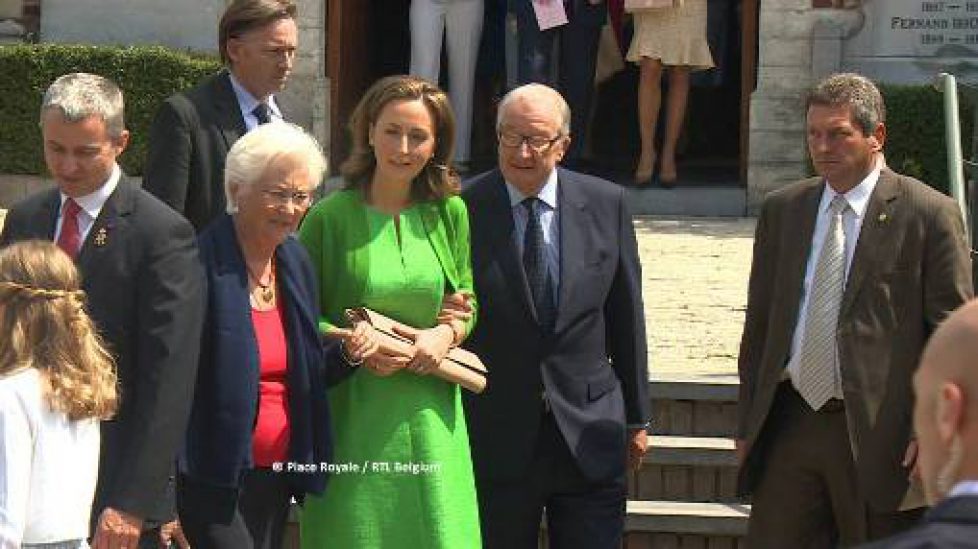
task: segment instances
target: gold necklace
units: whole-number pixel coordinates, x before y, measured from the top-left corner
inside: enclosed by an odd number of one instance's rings
[[[274,299],[274,290],[273,285],[275,281],[275,269],[274,258],[271,263],[271,268],[269,274],[269,281],[266,283],[262,283],[261,277],[255,275],[245,260],[246,270],[251,278],[256,284],[260,290],[259,297],[267,304],[271,303]]]

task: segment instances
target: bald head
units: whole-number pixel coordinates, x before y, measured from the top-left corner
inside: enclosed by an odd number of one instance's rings
[[[921,369],[927,369],[936,381],[953,381],[961,385],[969,395],[974,395],[973,402],[978,404],[978,339],[978,300],[973,300],[960,307],[943,322],[934,333],[926,346],[921,359]]]
[[[536,105],[550,105],[553,109],[554,119],[560,128],[560,133],[566,136],[570,134],[570,123],[571,115],[570,108],[565,99],[554,89],[542,84],[530,83],[516,88],[507,93],[499,103],[497,111],[497,131],[499,131],[504,123],[507,111],[512,104],[519,102],[530,103]]]
[[[914,411],[914,429],[919,445],[919,468],[928,500],[932,503],[944,497],[957,481],[978,479],[978,372],[978,301],[971,301],[952,313],[936,330],[926,346],[914,379],[915,404]]]

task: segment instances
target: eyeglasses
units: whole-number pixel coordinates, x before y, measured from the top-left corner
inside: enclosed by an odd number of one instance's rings
[[[498,137],[499,143],[505,147],[514,148],[519,148],[525,143],[531,150],[539,154],[546,153],[558,141],[564,137],[561,133],[551,138],[539,136],[526,136],[515,133],[505,132],[499,132]]]
[[[262,189],[262,193],[276,206],[286,206],[291,203],[298,207],[305,207],[309,205],[312,199],[312,195],[308,192],[298,191],[293,192],[275,189]]]

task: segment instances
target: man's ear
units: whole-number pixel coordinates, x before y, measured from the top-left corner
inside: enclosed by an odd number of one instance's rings
[[[130,137],[130,132],[127,130],[122,130],[119,136],[116,137],[112,140],[115,151],[115,156],[117,157],[121,155],[127,147],[129,143]]]
[[[569,149],[572,139],[572,138],[569,134],[563,137],[555,146],[559,146],[560,148],[558,154],[558,162],[563,160],[564,157]]]
[[[886,139],[886,126],[881,122],[876,127],[870,136],[870,141],[872,142],[875,152],[882,152]]]
[[[226,43],[226,50],[228,61],[228,66],[233,67],[240,57],[240,50],[243,45],[243,43],[241,39],[237,37],[229,37]]]
[[[935,418],[938,435],[943,443],[949,444],[960,431],[963,419],[965,400],[960,386],[952,382],[946,382],[941,385],[937,398]]]

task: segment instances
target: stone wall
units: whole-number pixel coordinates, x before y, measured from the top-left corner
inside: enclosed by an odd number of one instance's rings
[[[858,12],[851,9],[812,9],[811,0],[765,0],[760,3],[759,48],[757,89],[751,96],[749,132],[748,181],[748,211],[756,212],[766,194],[807,175],[807,151],[805,141],[804,98],[807,91],[816,80],[838,69],[841,61],[841,40],[859,26]]]
[[[29,195],[49,187],[53,184],[50,180],[37,176],[0,174],[0,209],[8,209],[15,203]]]

